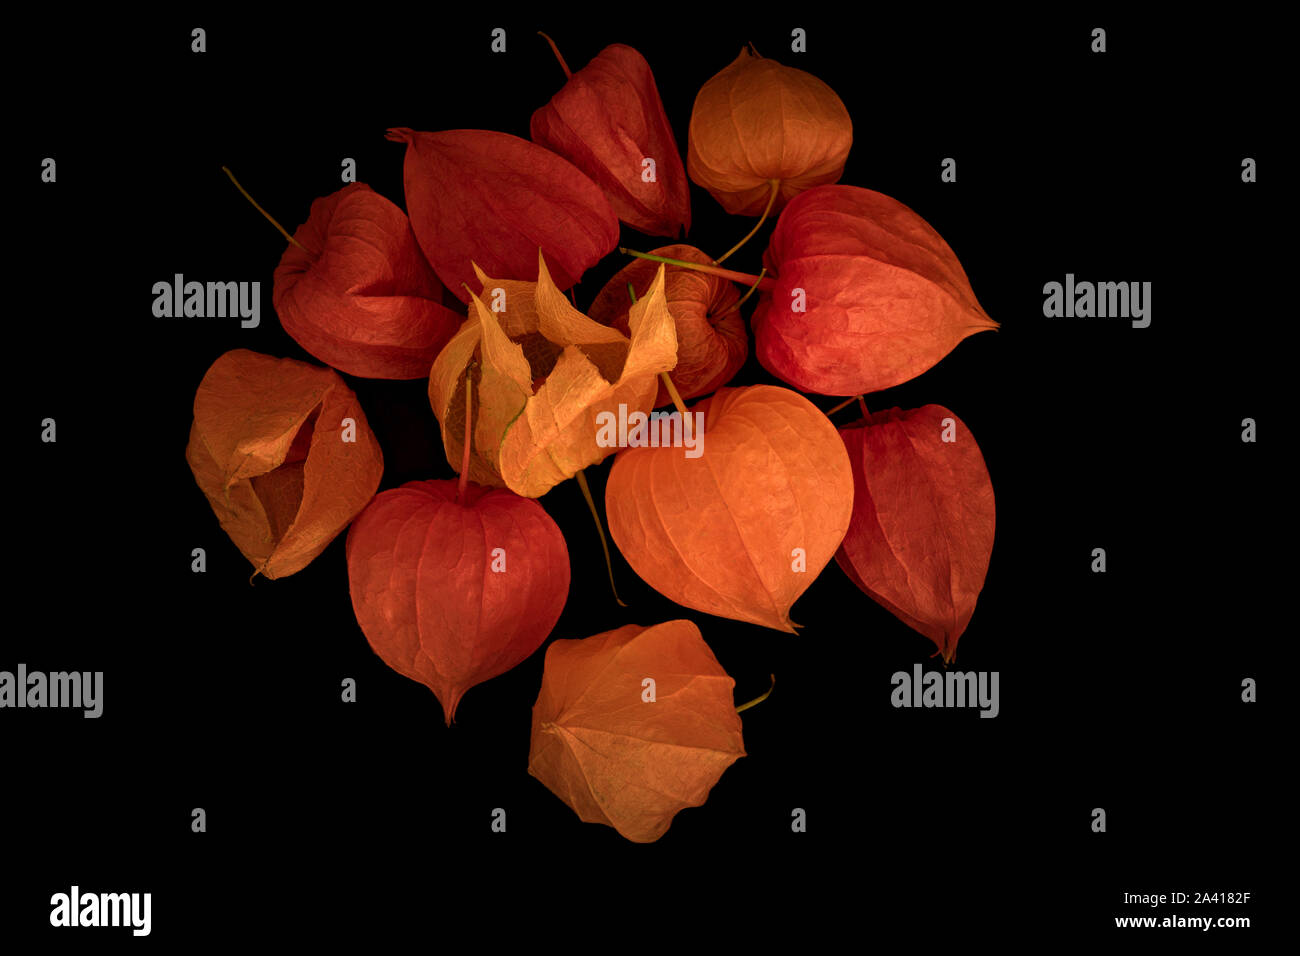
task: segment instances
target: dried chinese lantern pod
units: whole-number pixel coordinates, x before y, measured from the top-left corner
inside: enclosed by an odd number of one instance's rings
[[[394,670],[429,687],[439,699],[449,726],[465,691],[507,671],[526,659],[544,642],[564,609],[570,582],[569,556],[561,530],[536,501],[469,483],[458,496],[457,480],[411,482],[377,495],[348,531],[347,552],[350,593],[357,620],[373,650]]]
[[[641,54],[630,46],[615,44],[604,48],[587,66],[572,75],[561,90],[532,116],[530,130],[532,141],[568,159],[601,188],[619,219],[646,234],[674,237],[690,227],[689,189],[684,167],[649,64]]]
[[[859,588],[908,625],[934,642],[946,663],[952,659],[958,641],[970,621],[989,566],[995,531],[995,504],[991,481],[982,454],[970,431],[948,408],[931,404],[918,409],[882,411],[839,430],[852,462],[854,486],[853,518],[835,559]]]
[[[696,97],[689,125],[687,167],[691,180],[710,192],[729,214],[758,216],[768,204],[772,181],[779,183],[773,211],[779,211],[789,200],[808,188],[839,181],[852,143],[852,121],[843,103],[831,88],[810,73],[742,51],[735,61],[705,83]]]
[[[472,407],[473,438],[468,479],[485,485],[504,486],[525,497],[538,498],[556,484],[617,451],[617,446],[601,444],[598,416],[624,409],[649,412],[658,388],[658,374],[675,366],[677,345],[673,321],[665,303],[663,272],[658,272],[649,292],[632,310],[629,335],[591,320],[573,307],[551,279],[546,264],[535,252],[537,282],[498,280],[478,271],[479,294],[471,296],[470,319],[437,358],[430,373],[429,400],[441,427],[447,460],[458,468],[464,450],[465,376],[473,374]]]
[[[348,374],[369,378],[409,379],[426,377],[435,357],[464,319],[446,305],[445,290],[419,248],[404,211],[360,182],[313,201],[309,218],[293,235],[301,247],[288,245],[274,274],[273,302],[285,331],[314,357]]]
[[[741,721],[733,700],[734,681],[725,673],[692,621],[676,620],[650,627],[629,625],[581,640],[557,640],[547,648],[541,690],[533,711],[529,771],[587,822],[608,824],[632,842],[654,842],[666,832],[679,810],[704,804],[712,787],[735,760],[744,755]]]
[[[819,186],[795,198],[782,213],[764,256],[764,265],[777,276],[774,285],[763,293],[752,317],[758,361],[770,372],[800,390],[830,395],[868,394],[906,382],[932,367],[969,335],[998,327],[979,304],[955,253],[935,230],[910,208],[883,194],[851,185]]]
[[[224,353],[210,368],[199,385],[194,402],[194,418],[186,455],[196,480],[231,540],[263,576],[276,579],[303,569],[367,505],[377,489],[383,472],[382,454],[355,395],[334,370],[239,349]]]
[[[728,383],[744,364],[749,349],[744,319],[736,306],[742,294],[734,283],[716,276],[669,265],[665,267],[665,297],[675,324],[678,344],[677,364],[672,371],[673,382],[683,400],[705,395]],[[590,307],[589,314],[596,321],[628,333],[628,316],[632,303],[627,286],[631,283],[638,299],[644,296],[658,271],[658,263],[637,258],[617,273],[603,288]],[[713,262],[704,252],[692,246],[681,244],[654,249],[651,254],[707,264]],[[672,399],[661,381],[654,407],[666,406]]]
[[[844,445],[827,417],[801,395],[779,386],[726,387],[689,409],[704,414],[696,457],[684,447],[634,447],[618,453],[606,484],[605,506],[611,536],[634,571],[655,590],[682,606],[793,633],[790,608],[832,558],[849,526],[853,500],[853,479]]]
[[[476,287],[473,262],[495,277],[528,280],[536,276],[539,245],[559,289],[566,290],[618,243],[619,222],[601,188],[566,159],[532,142],[503,133],[483,130],[457,130],[433,133],[398,128],[389,130],[386,138],[408,144],[404,164],[405,194],[411,225],[425,256],[450,293],[468,304],[470,288]]]

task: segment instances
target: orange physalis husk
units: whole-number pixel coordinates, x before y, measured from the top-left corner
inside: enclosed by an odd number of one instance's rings
[[[587,822],[609,824],[630,841],[644,843],[660,839],[680,810],[702,805],[727,767],[744,754],[741,720],[733,702],[734,680],[725,673],[692,621],[676,620],[650,627],[628,625],[581,640],[557,640],[547,648],[541,691],[533,710],[529,771]]]
[[[545,262],[539,254],[537,282],[492,279],[475,266],[482,292],[470,297],[470,318],[434,362],[429,383],[430,402],[441,427],[447,459],[458,468],[463,450],[465,375],[473,372],[473,441],[468,480],[488,486],[503,486],[532,499],[618,450],[598,443],[597,416],[604,411],[618,415],[620,403],[629,411],[651,411],[659,385],[658,374],[675,366],[677,343],[673,319],[666,305],[662,268],[647,293],[630,312],[630,336],[595,322],[574,308],[552,281]]]
[[[852,143],[852,121],[842,101],[830,87],[812,74],[742,50],[736,60],[705,83],[696,97],[689,125],[687,170],[692,181],[709,191],[729,214],[761,215],[771,197],[773,180],[778,184],[772,211],[777,212],[793,197],[811,187],[839,181]]]
[[[280,359],[239,348],[221,355],[202,378],[194,402],[194,418],[186,455],[197,482],[231,540],[265,578],[280,578],[302,569],[325,548],[372,499],[384,471],[382,455],[356,397],[335,371],[290,359]]]
[[[760,385],[720,390],[689,410],[693,421],[703,412],[702,434],[693,435],[701,455],[689,458],[685,439],[680,447],[630,447],[617,456],[607,481],[605,503],[610,532],[622,554],[640,577],[658,592],[685,607],[793,633],[789,609],[833,557],[849,526],[853,502],[853,477],[846,449],[831,421],[802,395],[781,387]]]

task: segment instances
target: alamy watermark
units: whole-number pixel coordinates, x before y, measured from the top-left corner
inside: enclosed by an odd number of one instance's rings
[[[151,930],[151,893],[81,893],[79,886],[73,884],[69,893],[56,893],[51,896],[50,924],[55,927],[132,927],[134,936],[148,936]]]
[[[999,714],[999,672],[922,671],[922,664],[916,663],[910,675],[903,671],[895,672],[890,680],[894,688],[891,694],[891,703],[894,708],[926,707],[969,708],[979,706],[981,718],[993,718]]]
[[[596,416],[597,431],[596,442],[601,447],[682,447],[687,458],[698,458],[703,454],[704,432],[704,412],[687,413],[684,420],[680,412],[638,411],[628,412],[626,404],[620,402],[617,415],[612,411],[601,411]]]
[[[1133,328],[1145,328],[1151,325],[1151,282],[1106,282],[1076,281],[1073,273],[1067,273],[1064,284],[1054,281],[1046,283],[1043,288],[1044,299],[1043,314],[1049,318],[1130,318]]]
[[[153,315],[159,318],[211,318],[240,317],[242,328],[257,328],[260,322],[260,281],[224,282],[185,282],[183,274],[175,274],[173,282],[161,281],[154,283],[152,290],[154,296]]]
[[[25,664],[19,663],[16,672],[0,671],[0,708],[12,707],[21,708],[82,708],[86,718],[97,718],[102,715],[103,703],[102,688],[104,672],[55,672],[48,674],[38,671],[29,672]]]

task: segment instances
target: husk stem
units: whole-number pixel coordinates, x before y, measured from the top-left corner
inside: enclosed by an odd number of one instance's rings
[[[306,252],[306,248],[284,229],[279,222],[262,208],[242,186],[227,167],[223,166],[221,168],[240,192],[290,243]]]
[[[720,257],[714,261],[713,265],[719,265],[748,242],[764,223],[770,212],[777,197],[780,186],[780,180],[776,179],[769,180],[770,192],[768,201],[758,221],[750,231],[735,245]]]
[[[595,522],[599,534],[607,568],[611,590],[615,599],[620,606],[627,607],[626,603],[622,601],[617,592],[612,571],[612,561],[604,529],[592,495],[585,477],[585,472],[581,470],[576,473],[575,477]]]
[[[734,305],[712,317],[716,320],[740,309],[747,300],[751,297],[758,287],[758,283],[756,281]],[[760,282],[766,274],[766,267],[763,267],[758,278]]]
[[[740,713],[762,702],[770,696],[774,688],[775,680],[774,673],[771,676],[771,685],[768,690],[758,697],[736,707],[736,712]]]
[[[755,285],[761,290],[769,290],[775,286],[775,277],[771,276],[760,277],[715,266],[666,257],[655,254],[639,252],[619,246],[619,252],[626,255],[714,275],[747,285]]]
[[[567,79],[572,77],[572,73],[557,46],[550,36],[539,30],[538,35],[543,37],[548,43],[565,74]]]
[[[828,410],[825,413],[828,417],[853,403],[862,399],[862,396],[854,396],[849,398]]]

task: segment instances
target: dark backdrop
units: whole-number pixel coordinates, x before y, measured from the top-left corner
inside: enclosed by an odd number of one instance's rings
[[[1272,813],[1279,661],[1286,645],[1283,576],[1290,536],[1276,449],[1291,438],[1277,391],[1283,374],[1282,162],[1274,137],[1283,122],[1268,23],[1149,23],[1091,13],[1015,20],[830,16],[824,9],[718,14],[629,5],[627,10],[378,16],[184,14],[127,26],[37,19],[10,40],[36,54],[26,79],[14,79],[9,184],[21,215],[11,222],[9,348],[11,613],[0,668],[104,670],[105,713],[3,711],[6,934],[48,930],[49,895],[69,888],[153,891],[154,939],[180,941],[268,928],[317,936],[414,928],[435,944],[479,901],[499,915],[474,933],[545,932],[558,944],[586,927],[592,898],[632,936],[676,947],[679,915],[733,932],[761,932],[779,915],[819,931],[839,921],[866,940],[886,924],[999,939],[1030,925],[1056,934],[1116,933],[1111,916],[1151,913],[1122,903],[1122,891],[1250,890],[1251,906],[1185,908],[1187,916],[1260,912],[1263,862],[1280,822]],[[997,536],[987,581],[955,666],[1001,673],[1001,715],[891,708],[890,674],[928,660],[933,646],[860,593],[832,562],[794,607],[798,638],[685,610],[656,595],[615,555],[614,571],[628,609],[612,602],[594,526],[573,481],[540,499],[568,540],[574,585],[552,640],[684,616],[696,621],[744,701],[778,678],[773,695],[743,716],[746,751],[700,808],[682,812],[659,843],[641,847],[578,817],[526,772],[530,719],[545,652],[467,693],[449,730],[430,691],[387,668],[371,651],[351,612],[342,535],[302,573],[249,586],[250,567],[221,530],[184,461],[195,387],[215,358],[233,347],[314,361],[278,327],[269,292],[284,242],[226,181],[223,164],[290,230],[305,219],[312,199],[338,189],[341,158],[356,158],[359,179],[402,206],[402,145],[384,141],[385,128],[489,128],[527,136],[529,116],[564,80],[537,28],[549,31],[575,70],[611,41],[634,44],[651,62],[683,155],[694,92],[751,40],[762,54],[815,73],[840,93],[855,123],[845,182],[882,191],[911,206],[951,243],[999,332],[975,335],[922,377],[867,399],[871,409],[944,404],[977,436],[997,494]],[[424,384],[348,379],[384,449],[383,490],[412,479],[451,477]],[[262,324],[153,318],[151,284],[179,272],[189,279],[262,281]],[[1043,318],[1042,285],[1070,273],[1089,280],[1152,282],[1152,324]],[[692,185],[693,241],[717,255],[749,228]],[[610,255],[577,288],[583,307],[623,261]],[[731,262],[757,272],[770,225]],[[774,382],[752,358],[732,384]],[[1242,678],[1259,679],[1261,703],[1241,703]],[[1092,27],[1108,28],[1108,53],[1088,52]],[[58,159],[57,184],[38,181],[42,157]],[[492,27],[507,29],[507,54],[488,52]],[[1260,183],[1240,182],[1244,156],[1258,159]],[[44,417],[57,419],[57,444],[36,440]],[[791,808],[807,809],[808,833],[790,833]],[[643,250],[660,242],[624,227],[624,242]],[[492,807],[508,810],[507,834],[489,831]],[[808,53],[789,52],[794,26],[808,30]],[[192,27],[206,28],[208,53],[190,53]],[[1259,443],[1240,441],[1242,418],[1258,420]],[[208,573],[190,573],[193,547],[207,549]],[[541,924],[515,916],[530,901],[549,915]],[[344,677],[358,680],[358,703],[339,701]],[[207,810],[208,833],[190,832],[193,807]],[[1092,808],[1107,809],[1107,833],[1090,832]],[[1090,572],[1092,548],[1106,548],[1108,572]],[[938,178],[946,156],[959,162],[955,185]],[[589,471],[599,501],[609,463]]]

